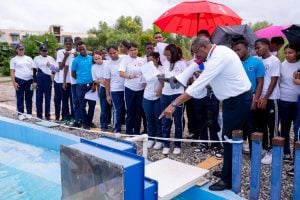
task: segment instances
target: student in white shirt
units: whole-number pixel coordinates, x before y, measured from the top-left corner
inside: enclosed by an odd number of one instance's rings
[[[124,78],[120,77],[119,72],[119,68],[121,64],[122,59],[118,56],[118,47],[114,45],[110,45],[107,49],[108,53],[110,57],[110,60],[108,60],[105,66],[104,76],[105,80],[105,82],[106,98],[108,103],[113,106],[114,123],[113,127],[114,127],[113,133],[120,133],[121,131],[122,124],[125,124],[125,112],[124,91]]]
[[[98,95],[100,99],[100,112],[101,110],[100,117],[100,127],[102,131],[107,131],[108,129],[108,124],[110,115],[109,114],[110,110],[109,108],[110,106],[106,99],[105,80],[104,75],[105,65],[105,61],[102,60],[102,55],[100,55],[100,52],[95,52],[93,58],[92,75],[92,79],[93,77],[94,84],[96,84],[98,89]]]
[[[141,123],[142,105],[143,93],[144,87],[142,81],[142,77],[141,68],[144,63],[143,59],[137,56],[138,52],[137,45],[134,43],[130,43],[129,56],[124,57],[121,63],[119,70],[121,77],[126,78],[124,83],[125,87],[125,96],[126,118],[126,133],[129,134],[136,134],[136,135],[140,134]]]
[[[18,116],[19,120],[23,120],[27,117],[29,119],[31,119],[32,115],[32,106],[33,86],[33,76],[32,69],[34,68],[34,64],[32,58],[29,57],[24,54],[25,50],[24,46],[22,44],[18,44],[17,43],[16,48],[17,55],[10,60],[10,74],[13,85],[16,91],[17,105]],[[27,113],[27,115],[20,114],[20,113],[24,113],[24,95],[25,97],[25,101]]]
[[[268,151],[262,160],[262,164],[271,164],[272,160],[272,138],[278,135],[278,101],[280,97],[280,93],[278,81],[280,74],[281,63],[279,59],[275,56],[271,54],[270,49],[270,41],[265,38],[261,38],[255,41],[255,49],[258,56],[260,56],[265,68],[265,73],[263,87],[261,96],[258,101],[257,106],[257,121],[258,131],[263,132],[263,149]]]
[[[123,55],[125,56],[129,54],[130,44],[130,43],[125,40],[123,40],[119,45],[119,50],[122,56]]]
[[[299,85],[294,84],[293,79],[293,75],[296,71],[300,69],[300,52],[295,45],[291,44],[287,44],[284,48],[285,59],[280,70],[280,78],[279,83],[280,93],[279,108],[279,112],[281,128],[281,134],[285,139],[284,154],[284,160],[292,161],[290,147],[290,130],[292,123],[295,124],[297,116],[297,105],[298,97],[300,94],[300,89]],[[297,138],[296,136],[295,140],[296,142]]]
[[[160,59],[161,63],[163,63],[167,60],[164,54],[165,47],[169,44],[164,42],[164,38],[161,32],[155,32],[153,36],[156,46],[154,47],[154,51],[159,53],[160,55]]]
[[[181,56],[179,50],[175,44],[169,44],[165,49],[164,54],[167,59],[167,61],[163,63],[163,73],[166,78],[170,78],[183,72],[187,67],[185,62],[181,60]],[[179,86],[181,87],[172,89],[169,82],[165,82],[163,87],[161,99],[160,98],[161,104],[161,108],[164,109],[175,99],[179,96],[184,92],[184,86]],[[182,138],[183,128],[183,119],[184,105],[179,105],[176,109],[173,115],[174,119],[175,127],[175,138]],[[170,135],[172,123],[172,119],[169,119],[163,116],[162,121],[162,135],[166,138],[170,138]],[[181,154],[181,142],[175,142],[175,147],[172,154]],[[170,146],[170,142],[164,141],[164,147],[162,151],[163,154],[169,154]]]
[[[162,131],[161,120],[159,119],[160,111],[161,113],[160,97],[162,93],[162,85],[161,83],[156,76],[152,77],[152,78],[147,80],[145,79],[146,86],[144,91],[143,100],[143,108],[146,116],[147,128],[147,134],[152,137],[162,137]],[[153,62],[153,64],[162,75],[162,65],[161,65],[159,53],[155,52],[150,52],[147,54],[147,58],[148,62]],[[150,139],[148,141],[148,148],[161,149],[162,147],[162,142],[157,140],[156,143],[154,140]],[[146,65],[142,67],[149,67]]]
[[[57,58],[56,62],[59,63],[60,72],[59,75],[59,80],[62,102],[62,117],[65,124],[73,123],[74,121],[74,113],[71,90],[70,76],[65,75],[64,70],[67,65],[65,64],[69,63],[69,59],[70,59],[74,56],[73,54],[75,51],[75,49],[72,49],[73,43],[73,39],[70,37],[66,37],[64,40],[65,49],[62,49],[57,52]]]
[[[247,76],[240,59],[237,54],[227,47],[213,44],[207,38],[201,37],[197,37],[193,42],[191,48],[198,58],[204,62],[204,69],[202,73],[184,93],[178,97],[162,112],[161,117],[171,118],[175,110],[186,101],[191,98],[196,96],[201,91],[209,84],[212,88],[216,97],[220,100],[223,100],[222,108],[223,110],[223,140],[225,135],[229,138],[232,138],[232,130],[242,130],[247,119],[247,114],[250,109],[252,99],[251,88],[251,84]],[[232,144],[224,143],[224,159],[222,171],[220,174],[222,179],[209,187],[210,190],[223,190],[231,188],[232,172]]]
[[[48,47],[46,44],[42,44],[39,49],[40,53],[40,55],[35,57],[34,59],[34,63],[35,67],[33,70],[33,82],[37,83],[36,96],[36,105],[37,117],[41,119],[43,118],[43,99],[45,99],[44,106],[45,119],[49,121],[50,119],[50,105],[52,89],[52,83],[51,72],[50,67],[54,65],[56,63],[55,62],[54,58],[48,55]]]
[[[54,73],[54,80],[53,78],[54,86],[54,99],[55,117],[55,122],[58,123],[60,122],[61,114],[61,106],[62,102],[60,88],[58,81],[59,81],[59,64],[55,61],[55,67],[51,68],[50,68],[53,75]],[[63,48],[57,48],[55,52],[55,59],[56,61],[57,55],[57,51],[61,50]]]

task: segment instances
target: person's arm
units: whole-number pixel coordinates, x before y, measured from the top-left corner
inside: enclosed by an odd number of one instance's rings
[[[68,51],[67,51],[63,53],[64,56],[61,62],[57,62],[59,63],[59,67],[61,71],[65,66],[67,60],[70,54]]]
[[[112,79],[105,79],[105,83],[104,86],[105,84],[106,98],[107,101],[111,106],[112,102],[110,88],[110,80]]]
[[[69,65],[65,65],[64,69],[63,70],[63,89],[66,90],[67,90],[67,85],[66,81],[68,73],[69,67]]]
[[[254,95],[252,104],[251,109],[254,110],[255,110],[258,102],[261,95],[263,86],[264,78],[262,77],[258,77],[256,80],[257,84],[256,85],[256,90]]]
[[[271,76],[271,82],[267,90],[267,92],[265,96],[259,100],[259,108],[263,108],[262,109],[266,108],[267,102],[273,91],[276,86],[277,82],[279,77],[277,77],[273,76],[272,78]]]
[[[11,80],[16,91],[17,90],[19,89],[19,85],[18,84],[15,80],[15,70],[14,69],[10,69],[10,74]]]
[[[76,65],[78,65],[77,60],[77,56],[72,62],[71,75],[74,79],[78,78],[76,76],[76,71],[78,66]]]

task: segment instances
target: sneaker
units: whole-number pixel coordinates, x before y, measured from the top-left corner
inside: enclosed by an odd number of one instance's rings
[[[30,114],[26,114],[26,118],[29,120],[33,119],[32,118],[32,115]]]
[[[294,176],[294,168],[293,168],[288,171],[287,172],[288,175],[290,176]]]
[[[91,130],[90,129],[89,125],[83,125],[83,129],[87,130]]]
[[[154,143],[154,141],[152,140],[148,140],[147,147],[149,149],[151,149],[153,147]]]
[[[175,147],[173,151],[173,154],[176,155],[180,154],[181,152],[181,148]]]
[[[169,154],[170,148],[166,147],[164,147],[162,151],[162,154],[167,155],[165,154]]]
[[[222,148],[218,147],[213,147],[212,149],[212,153],[215,157],[216,159],[221,160],[223,157]]]
[[[69,123],[68,125],[72,127],[73,127],[74,123],[75,123],[77,122],[73,119],[71,119],[70,118]]]
[[[250,153],[250,150],[249,145],[247,141],[244,141],[243,144],[242,148],[244,153]]]
[[[23,114],[19,114],[21,115],[18,115],[18,119],[22,121],[26,119],[26,118]]]
[[[81,127],[81,123],[79,122],[75,122],[71,125],[69,126],[74,127],[80,128]]]
[[[162,142],[160,142],[156,141],[155,145],[152,147],[157,150],[158,150],[162,148]]]
[[[289,154],[287,154],[283,156],[283,161],[288,163],[292,163],[293,161],[293,159],[291,155]]]
[[[270,165],[272,162],[272,150],[271,150],[267,153],[266,154],[263,158],[262,157],[261,163],[266,165]]]

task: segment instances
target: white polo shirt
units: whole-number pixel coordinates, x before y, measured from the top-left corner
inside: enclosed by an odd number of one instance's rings
[[[262,98],[266,95],[268,88],[271,82],[271,77],[280,77],[280,73],[281,63],[279,59],[276,56],[272,55],[271,56],[265,59],[260,58],[264,65],[265,69],[264,83],[263,86],[261,97]],[[279,82],[279,78],[274,89],[270,97],[268,98],[273,100],[275,99],[279,99],[280,97]]]
[[[237,96],[251,89],[251,84],[245,71],[242,64],[241,60],[235,52],[229,48],[225,46],[217,46],[212,52],[212,47],[204,64],[204,68],[205,68],[201,74],[195,81],[192,85],[187,88],[186,93],[191,96],[194,97],[209,84],[212,88],[216,97],[220,100],[224,100],[233,97]]]
[[[140,77],[131,79],[125,79],[124,86],[134,91],[140,91],[144,89],[143,83],[142,80],[142,73],[141,68],[144,63],[144,61],[143,59],[139,57],[133,58],[129,56],[125,56],[127,57],[124,57],[120,65],[119,70],[120,72],[124,72],[128,74],[129,75],[137,75]]]
[[[181,74],[187,67],[186,63],[185,62],[180,60],[176,62],[171,72],[170,69],[170,63],[169,61],[165,61],[163,64],[162,71],[165,76],[165,78],[169,78],[173,76]],[[162,92],[163,95],[168,95],[181,94],[184,92],[184,88],[185,87],[181,86],[177,89],[172,89],[169,82],[164,82],[164,86]]]
[[[68,67],[68,73],[66,79],[66,81],[67,83],[76,84],[76,79],[73,78],[71,74],[72,64],[75,58],[75,57],[72,53],[67,60],[66,63],[66,64]],[[61,72],[64,73],[64,71]]]
[[[104,75],[105,71],[104,73],[105,67],[105,62],[104,60],[102,64],[93,64],[92,67],[92,77],[93,81],[100,80],[104,80]],[[105,87],[105,85],[104,84],[100,84],[101,87]]]
[[[148,100],[156,100],[160,98],[160,96],[156,96],[156,91],[161,87],[161,83],[160,82],[156,76],[151,78],[150,80],[146,81],[143,75],[143,82],[147,84],[146,85],[144,92],[143,97]],[[161,72],[161,75],[163,72],[163,68],[160,64],[157,69]]]
[[[73,49],[72,49],[70,54],[67,59],[65,63],[65,65],[68,65],[69,66],[68,75],[66,77],[66,82],[69,83],[71,82],[71,65],[73,58],[74,60],[74,55],[73,53],[77,50]],[[58,63],[62,62],[64,58],[64,53],[67,51],[64,49],[60,49],[62,50],[57,51],[57,57],[56,62]],[[59,71],[59,75],[57,83],[63,83],[64,71],[64,69],[63,69]],[[71,61],[69,60],[72,59]],[[74,79],[73,82],[75,81]]]
[[[108,60],[105,65],[105,68],[103,76],[106,79],[110,79],[110,90],[111,92],[124,91],[124,78],[120,77],[119,73],[119,69],[122,59],[120,56],[118,60]]]
[[[20,78],[18,79],[28,80],[33,79],[33,73],[32,68],[35,68],[34,63],[31,57],[25,55],[23,56],[16,56],[11,59],[10,64],[10,69],[16,70],[15,71],[15,77]]]
[[[298,70],[300,69],[300,61],[299,61],[295,63],[289,63],[289,62],[285,60],[282,64],[282,66],[280,72],[280,79],[279,83],[280,93],[280,100],[291,102],[297,102],[298,97],[300,94],[300,86],[295,84],[293,81],[293,73]]]
[[[34,64],[36,69],[39,69],[44,73],[48,75],[52,75],[51,74],[50,66],[47,66],[48,61],[51,65],[54,65],[55,63],[55,61],[53,57],[49,56],[44,57],[40,55],[34,58]]]

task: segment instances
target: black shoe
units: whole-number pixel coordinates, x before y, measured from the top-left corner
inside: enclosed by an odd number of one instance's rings
[[[71,126],[71,127],[75,127],[80,128],[82,126],[80,122],[74,122]]]
[[[222,172],[223,171],[215,171],[211,174],[216,177],[221,178]]]
[[[222,180],[219,180],[219,181],[210,186],[209,185],[209,190],[214,191],[221,191],[227,189],[231,189],[232,186],[231,185],[226,183]]]
[[[97,128],[97,126],[93,123],[89,123],[89,127],[92,128]]]
[[[290,176],[294,176],[294,168],[290,169],[292,170],[287,171],[287,174]]]
[[[87,125],[83,125],[83,129],[88,130],[90,130],[90,127]]]

